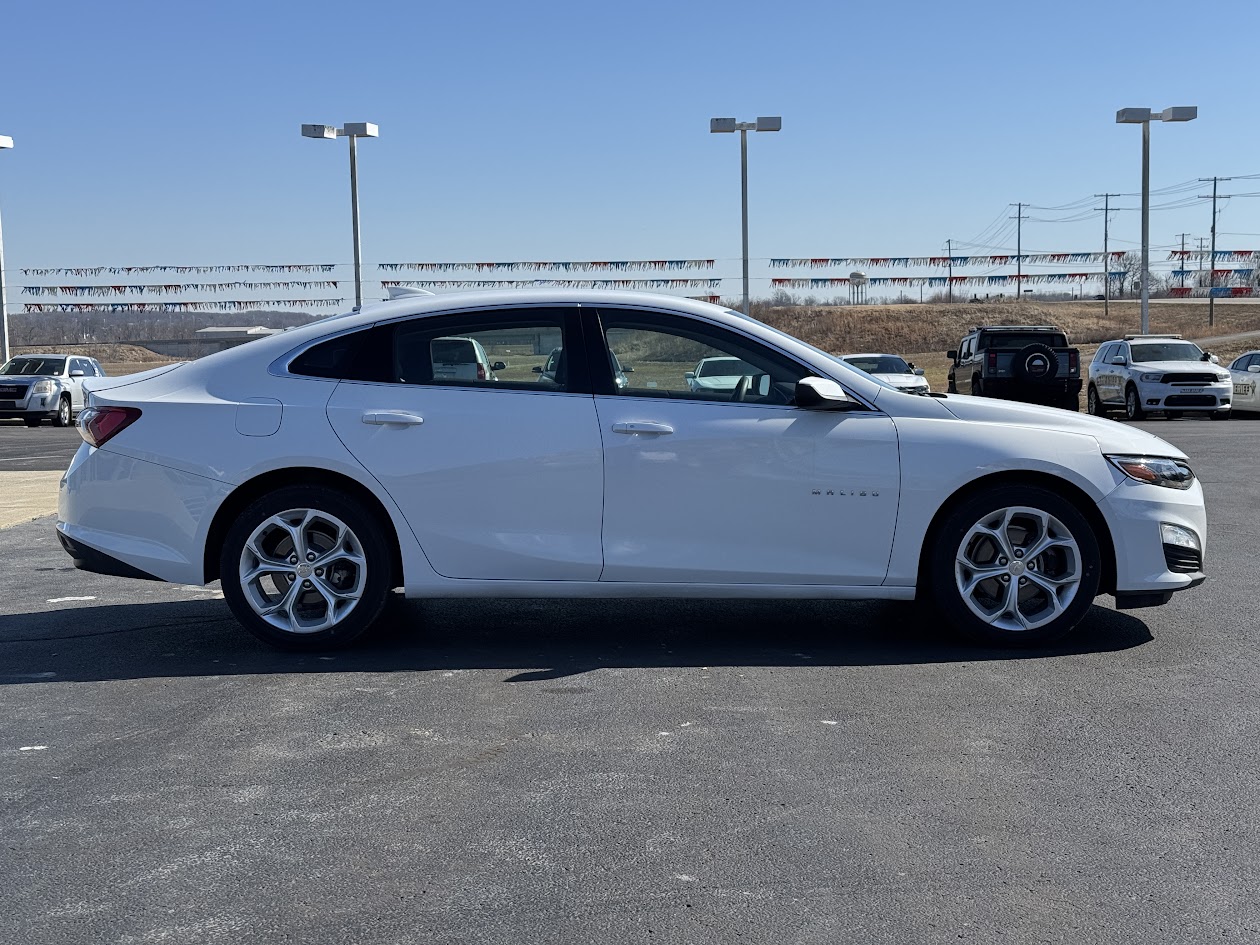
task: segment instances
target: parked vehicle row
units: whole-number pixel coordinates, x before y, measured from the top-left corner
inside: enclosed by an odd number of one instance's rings
[[[30,354],[13,357],[0,368],[0,419],[22,419],[28,427],[37,427],[45,420],[50,420],[55,426],[68,427],[84,406],[84,380],[104,376],[104,371],[94,358],[51,354]]]
[[[219,579],[231,610],[250,631],[279,647],[310,648],[346,644],[372,625],[395,586],[411,597],[540,596],[672,596],[931,600],[943,624],[996,644],[1037,643],[1070,631],[1100,592],[1113,594],[1120,607],[1154,606],[1203,581],[1206,525],[1202,491],[1182,450],[1136,428],[1038,406],[959,396],[910,394],[769,326],[705,302],[625,292],[532,289],[399,299],[319,321],[190,362],[116,379],[94,379],[79,425],[84,441],[60,483],[57,534],[78,568],[196,585]],[[523,336],[562,350],[547,384],[532,375],[520,380],[436,368],[450,363],[451,338],[501,351]],[[730,391],[694,382],[708,377],[738,378]]]

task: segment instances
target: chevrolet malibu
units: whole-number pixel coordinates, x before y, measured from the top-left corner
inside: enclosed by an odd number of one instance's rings
[[[84,441],[60,483],[57,534],[78,567],[95,572],[192,584],[219,581],[232,612],[252,633],[281,648],[308,649],[346,644],[371,627],[395,587],[410,597],[663,597],[921,600],[942,624],[997,645],[1042,643],[1074,628],[1100,592],[1114,595],[1118,607],[1150,607],[1202,582],[1206,519],[1202,491],[1182,452],[1150,434],[1102,419],[993,399],[904,393],[776,329],[708,303],[633,293],[532,290],[399,299],[309,324],[192,362],[95,382],[79,425]],[[493,380],[443,374],[437,355],[450,337],[467,338],[516,365]],[[695,364],[712,357],[743,364],[734,388],[715,392],[688,383]],[[559,347],[564,365],[552,385],[538,385],[531,366]],[[619,385],[614,364],[636,366]]]

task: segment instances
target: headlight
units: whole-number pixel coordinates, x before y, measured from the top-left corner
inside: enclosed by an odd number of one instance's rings
[[[1140,456],[1112,455],[1107,457],[1112,464],[1130,478],[1143,483],[1182,490],[1189,489],[1194,480],[1194,474],[1185,462],[1167,458]]]
[[[54,392],[55,384],[51,379],[43,379],[34,383],[31,388],[31,394],[50,394]]]
[[[1222,382],[1230,380],[1230,375],[1226,373],[1227,374],[1218,374],[1217,377],[1218,382]]]
[[[1145,373],[1140,375],[1140,380],[1147,383],[1152,383],[1160,381],[1164,375],[1162,373]]]

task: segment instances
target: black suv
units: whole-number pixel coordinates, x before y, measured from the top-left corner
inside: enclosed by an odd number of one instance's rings
[[[1053,326],[977,326],[963,338],[958,349],[946,353],[952,362],[948,375],[948,391],[1043,404],[1078,411],[1081,386],[1079,351],[1069,346],[1065,332]]]

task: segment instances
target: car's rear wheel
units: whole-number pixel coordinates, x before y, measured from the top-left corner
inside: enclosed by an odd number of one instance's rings
[[[376,517],[358,500],[337,490],[320,486],[290,486],[266,494],[245,508],[228,531],[220,556],[220,575],[224,595],[235,616],[252,634],[277,647],[294,650],[314,650],[346,645],[365,632],[378,617],[392,585],[389,550]]]
[[[1125,411],[1127,419],[1133,421],[1142,420],[1145,416],[1145,412],[1142,407],[1141,403],[1140,396],[1135,386],[1129,385],[1126,390],[1125,399]]]
[[[956,629],[977,640],[1000,645],[1037,645],[1065,635],[1080,622],[1099,590],[1101,559],[1097,539],[1087,520],[1069,501],[1039,486],[996,487],[968,499],[950,512],[939,533],[930,557],[929,589],[941,612]]]
[[[53,420],[54,427],[66,427],[70,425],[72,411],[70,397],[63,396],[59,401],[58,408]]]

